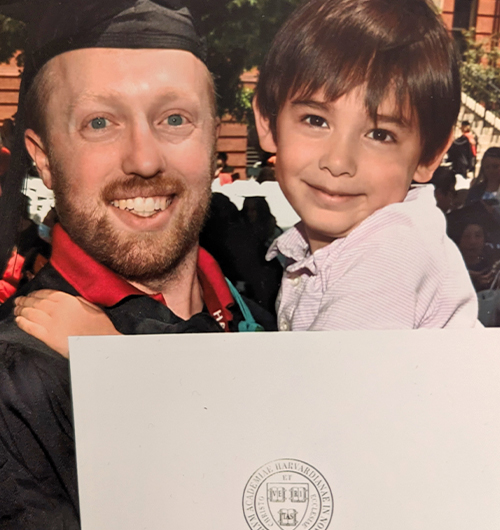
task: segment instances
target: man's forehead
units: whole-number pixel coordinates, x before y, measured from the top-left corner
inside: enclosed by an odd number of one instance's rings
[[[146,85],[153,80],[164,85],[189,90],[199,89],[203,91],[211,89],[210,75],[204,63],[189,52],[181,50],[161,49],[138,49],[88,48],[66,52],[55,57],[47,65],[47,72],[54,82],[72,82],[75,89],[82,89],[89,85],[97,87],[107,87],[120,86],[125,80],[132,81],[134,86]]]
[[[104,48],[90,47],[68,51],[58,55],[50,60],[48,64],[54,64],[63,69],[69,69],[74,66],[94,67],[109,59],[125,65],[129,59],[133,59],[140,58],[143,62],[159,61],[159,69],[169,63],[177,67],[181,65],[187,70],[206,70],[204,63],[190,52],[177,49],[147,48]]]
[[[183,50],[141,49],[88,48],[66,52],[52,59],[45,67],[43,75],[48,86],[47,112],[54,118],[55,114],[66,120],[71,119],[75,112],[87,110],[94,106],[109,105],[122,109],[155,108],[159,105],[187,105],[186,109],[203,113],[207,112],[215,118],[215,93],[211,75],[205,64],[191,53]]]

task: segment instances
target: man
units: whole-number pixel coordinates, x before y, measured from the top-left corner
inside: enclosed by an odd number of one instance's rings
[[[462,121],[461,126],[462,135],[453,142],[448,151],[447,156],[449,162],[451,162],[454,173],[459,174],[466,178],[468,177],[468,172],[471,171],[474,177],[477,149],[477,139],[471,131],[471,127],[469,121]]]
[[[116,329],[122,333],[236,331],[246,324],[215,261],[198,246],[198,236],[209,204],[217,123],[215,115],[213,84],[203,60],[203,46],[188,11],[173,0],[76,0],[62,4],[54,0],[9,4],[5,13],[31,17],[30,36],[18,117],[25,145],[44,182],[54,190],[60,223],[53,232],[53,252],[50,264],[22,290],[22,294],[48,288],[64,291],[103,307]],[[22,332],[14,325],[9,301],[2,309],[5,320],[0,325],[0,528],[5,529],[79,529],[74,443],[67,361],[37,340]],[[8,175],[10,190],[17,191],[11,183],[20,176],[13,171]],[[22,168],[23,155],[18,154],[14,167]],[[1,215],[14,201],[5,201]]]
[[[471,146],[472,157],[471,166],[471,171],[475,177],[475,168],[477,159],[478,139],[477,135],[473,131],[470,122],[466,120],[461,122],[461,130],[464,136],[468,139]]]

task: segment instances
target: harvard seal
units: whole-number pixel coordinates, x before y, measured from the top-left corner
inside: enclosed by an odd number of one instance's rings
[[[257,470],[250,478],[245,487],[243,497],[243,508],[246,521],[252,530],[325,530],[329,527],[333,513],[333,497],[328,483],[318,470],[303,461],[292,459],[280,459],[266,464]]]

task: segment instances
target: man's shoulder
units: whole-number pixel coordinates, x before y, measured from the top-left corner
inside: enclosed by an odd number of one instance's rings
[[[57,386],[69,384],[69,378],[68,361],[56,352],[37,339],[19,329],[13,320],[10,318],[0,323],[0,386],[2,380],[14,380],[18,382],[24,381],[24,383],[34,389],[34,382],[43,382],[44,386],[50,385],[52,380]]]
[[[51,289],[65,292],[74,295],[78,295],[79,294],[49,263],[30,281],[18,289],[14,296],[8,299],[5,303],[0,306],[0,321],[9,320],[12,316],[14,299],[18,296],[24,296],[32,292],[43,289]]]
[[[13,311],[13,297],[0,307],[0,379],[22,382],[21,385],[31,385],[34,389],[41,381],[43,386],[51,385],[51,380],[56,386],[69,385],[69,378],[68,361],[42,342],[18,328],[14,320]],[[24,295],[42,289],[57,289],[69,291],[71,288],[49,264],[31,281],[22,288],[16,295]]]

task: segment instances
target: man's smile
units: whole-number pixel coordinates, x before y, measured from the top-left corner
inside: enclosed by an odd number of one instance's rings
[[[111,203],[114,207],[121,210],[125,210],[136,215],[143,217],[148,217],[152,216],[158,212],[166,210],[170,205],[174,199],[174,195],[168,196],[140,197],[112,200]]]

